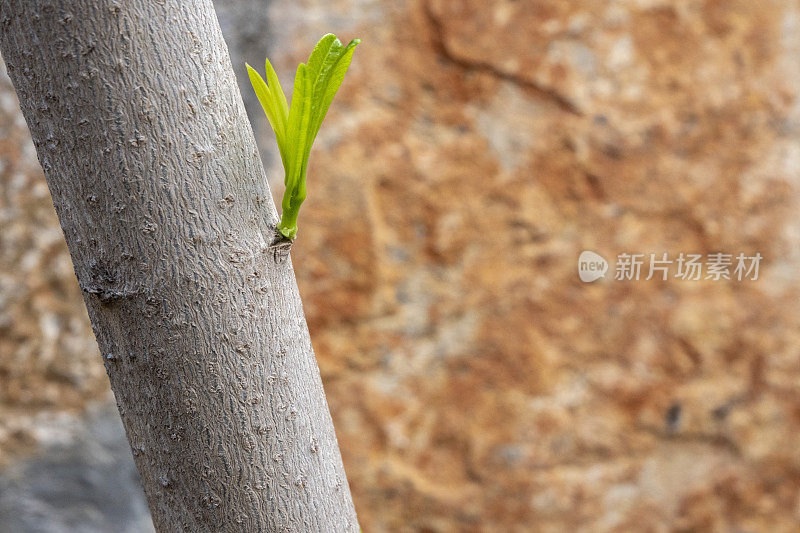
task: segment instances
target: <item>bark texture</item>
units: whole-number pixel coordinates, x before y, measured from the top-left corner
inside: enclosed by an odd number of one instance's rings
[[[42,163],[156,526],[159,531],[358,531],[358,525],[289,258],[272,245],[277,216],[211,1],[81,0],[72,2],[0,0],[0,47]]]

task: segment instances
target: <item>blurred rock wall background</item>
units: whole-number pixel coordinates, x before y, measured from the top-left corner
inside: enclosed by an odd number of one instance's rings
[[[216,3],[236,67],[260,64],[268,50],[288,88],[296,66],[323,32],[364,39],[311,157],[309,197],[293,254],[297,275],[357,507],[364,531],[722,531],[787,532],[800,530],[800,216],[800,3],[796,0],[573,0],[301,0],[229,0]],[[0,77],[0,531],[105,531],[115,516],[132,532],[148,528],[119,424],[57,221],[10,83]],[[760,253],[764,256],[758,281],[614,281],[612,271],[603,280],[584,285],[575,274],[578,254],[590,249],[612,260],[620,253]],[[270,133],[244,78],[239,78],[278,199],[282,193],[282,170]],[[48,483],[32,474],[53,463],[62,465]],[[74,485],[63,503],[40,504]],[[77,454],[86,441],[104,452]],[[101,474],[111,463],[118,474],[111,480]],[[106,501],[116,483],[119,503]]]

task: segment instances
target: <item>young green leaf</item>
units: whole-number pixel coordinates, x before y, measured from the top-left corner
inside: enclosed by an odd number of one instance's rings
[[[266,83],[260,75],[247,63],[246,66],[250,80],[259,101],[274,131],[277,132],[275,120],[275,111],[273,108],[273,99],[269,89]]]
[[[276,106],[282,119],[285,129],[285,125],[288,118],[288,107],[287,100],[283,91],[276,73],[268,59],[266,59],[265,64],[267,79],[270,87],[271,87]]]
[[[306,176],[311,147],[336,93],[341,85],[352,58],[355,47],[361,40],[355,39],[345,47],[334,34],[325,34],[315,46],[307,62],[299,65],[296,73],[291,105],[289,106],[272,65],[266,60],[266,83],[254,69],[247,65],[251,83],[275,133],[285,172],[285,189],[282,205],[282,218],[277,230],[286,238],[293,239],[296,235],[299,209],[307,194]]]
[[[307,143],[308,131],[308,123],[310,119],[310,110],[312,105],[309,87],[309,81],[306,64],[302,63],[297,68],[288,125],[288,133],[290,145],[292,149],[286,184],[287,191],[290,195],[289,206],[296,204],[298,209],[304,198],[298,201],[297,193],[300,182],[305,180],[305,169],[307,161],[305,154],[305,147]],[[286,194],[283,201],[286,202]]]
[[[319,108],[315,117],[314,136],[315,137],[339,88],[343,81],[352,59],[355,48],[361,41],[360,39],[354,39],[346,46],[338,56],[327,76],[324,84],[321,84],[321,93],[319,96]]]
[[[276,135],[280,153],[282,160],[285,165],[285,140],[284,142],[286,124],[285,97],[283,97],[283,105],[281,106],[281,101],[274,96],[276,92],[283,96],[283,93],[276,76],[275,83],[271,82],[272,88],[268,87],[261,76],[248,64],[246,65],[250,79],[260,103]],[[268,68],[267,73],[269,78],[270,72]]]

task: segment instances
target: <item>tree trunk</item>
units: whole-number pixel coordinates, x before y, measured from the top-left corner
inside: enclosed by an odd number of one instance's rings
[[[151,0],[0,0],[0,46],[42,164],[157,529],[161,531],[358,531],[358,525],[289,258],[273,244],[278,219],[211,0]]]

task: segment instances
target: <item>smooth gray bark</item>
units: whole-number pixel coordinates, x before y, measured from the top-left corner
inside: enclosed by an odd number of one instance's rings
[[[171,0],[0,0],[0,47],[43,166],[155,523],[159,531],[358,531],[358,525],[289,258],[272,244],[278,218],[211,2]]]

